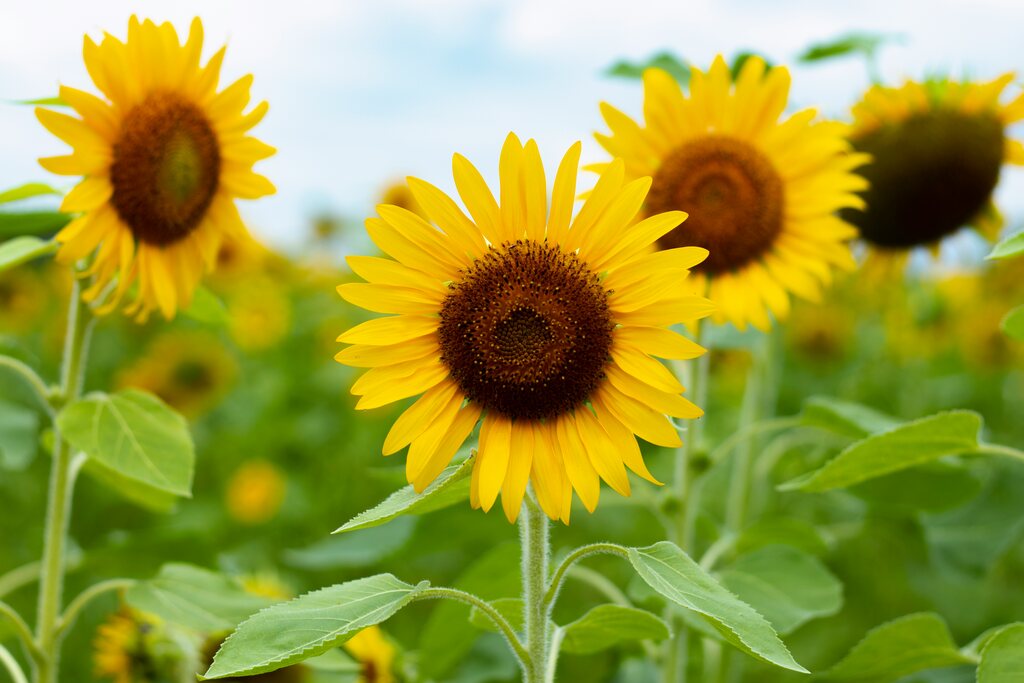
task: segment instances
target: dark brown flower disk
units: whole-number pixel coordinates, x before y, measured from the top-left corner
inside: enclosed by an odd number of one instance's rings
[[[782,229],[784,206],[783,182],[768,159],[748,143],[725,136],[711,136],[685,143],[667,157],[655,175],[646,206],[647,215],[676,210],[686,211],[689,215],[686,221],[658,241],[662,249],[699,245],[709,250],[709,257],[693,270],[711,273],[727,272],[742,267],[768,250]]]
[[[859,228],[864,239],[878,247],[899,249],[931,244],[958,230],[983,210],[998,182],[1004,151],[1004,131],[1000,121],[989,114],[968,115],[957,112],[933,112],[914,116],[903,122],[885,126],[853,141],[855,149],[872,155],[874,160],[857,171],[869,181],[870,187],[863,195],[867,203],[866,211],[845,209],[841,216]]]
[[[582,405],[603,379],[611,348],[613,324],[606,293],[597,276],[578,257],[551,246],[530,241],[519,241],[491,250],[468,269],[461,281],[453,285],[441,309],[440,342],[443,361],[464,394],[483,408],[513,419],[539,420],[556,417]]]
[[[217,137],[205,115],[194,105],[171,95],[152,95],[128,113],[123,122],[119,136],[113,147],[113,162],[109,173],[113,189],[112,204],[138,241],[159,246],[168,246],[188,236],[199,224],[209,208],[218,188],[221,160]]]

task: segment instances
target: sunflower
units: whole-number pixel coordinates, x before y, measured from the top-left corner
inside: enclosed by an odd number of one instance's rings
[[[871,187],[864,195],[868,207],[862,212],[850,212],[847,218],[859,227],[863,239],[872,247],[871,255],[884,264],[886,255],[897,266],[902,266],[910,250],[921,245],[936,248],[941,240],[967,225],[989,239],[995,239],[1003,224],[992,198],[1004,163],[1024,165],[1024,143],[1010,138],[1006,130],[1013,123],[1024,120],[1024,92],[1007,104],[1002,104],[1003,94],[1015,76],[1009,73],[987,83],[940,79],[922,82],[907,81],[900,87],[873,86],[852,110],[854,120],[849,136],[855,148],[870,154],[874,160],[862,170]]]
[[[172,683],[182,679],[186,656],[175,639],[170,636],[162,622],[156,618],[125,607],[112,615],[98,628],[94,642],[94,672],[97,677],[112,680],[116,683]]]
[[[279,468],[265,460],[251,460],[241,465],[230,478],[225,493],[226,506],[229,514],[234,520],[247,525],[256,525],[265,523],[273,519],[279,512],[285,496],[287,485],[286,479]]]
[[[674,78],[660,68],[644,72],[643,126],[605,102],[600,108],[612,134],[595,134],[598,141],[609,153],[625,162],[627,179],[653,176],[653,185],[642,210],[645,216],[678,209],[692,214],[685,223],[656,241],[660,250],[695,244],[708,249],[711,255],[694,270],[691,280],[698,293],[707,293],[718,307],[714,322],[731,322],[743,330],[749,324],[763,330],[770,328],[769,312],[779,320],[789,314],[789,293],[818,302],[822,285],[831,283],[831,265],[852,270],[854,263],[846,242],[857,234],[854,228],[833,214],[843,207],[861,207],[864,201],[853,193],[866,187],[865,181],[853,172],[867,157],[850,153],[839,123],[815,122],[816,111],[807,109],[781,121],[791,80],[786,68],[769,68],[756,56],[746,60],[733,84],[728,64],[719,56],[706,74],[693,68],[688,97]],[[590,167],[601,172],[609,168],[607,163]]]
[[[410,189],[435,226],[406,209],[382,204],[366,223],[371,238],[391,259],[363,256],[348,257],[349,265],[366,283],[341,284],[338,292],[349,302],[375,312],[397,314],[359,324],[337,339],[352,345],[335,356],[340,363],[369,369],[352,386],[358,409],[371,409],[423,393],[396,421],[382,446],[385,456],[408,446],[406,476],[418,492],[436,478],[480,421],[479,446],[471,481],[471,504],[489,511],[500,492],[506,517],[515,521],[529,482],[548,516],[568,522],[573,489],[589,511],[597,506],[600,478],[624,496],[631,491],[624,465],[652,483],[634,435],[666,447],[679,446],[679,435],[667,417],[698,418],[703,412],[679,395],[683,388],[668,369],[652,356],[680,359],[698,357],[704,350],[666,327],[708,315],[714,309],[708,300],[681,292],[678,283],[708,252],[699,247],[680,247],[651,255],[649,246],[687,217],[676,210],[634,222],[651,184],[649,177],[626,182],[623,162],[610,164],[576,217],[572,218],[581,144],[571,146],[555,175],[550,205],[543,167],[536,142],[524,144],[512,133],[501,150],[499,204],[471,163],[458,154],[453,158],[454,181],[471,219],[443,192],[422,180],[409,178]]]
[[[360,675],[356,683],[395,683],[396,679],[393,673],[395,654],[395,647],[388,641],[379,627],[371,626],[359,632],[345,643],[344,647],[352,657],[356,659],[360,666]]]
[[[64,199],[60,210],[81,214],[58,234],[60,260],[71,263],[96,253],[85,275],[94,277],[94,284],[83,295],[93,301],[116,280],[117,285],[101,312],[113,310],[128,292],[134,300],[125,311],[143,321],[156,308],[169,320],[179,308],[188,307],[203,272],[214,268],[221,240],[246,234],[233,199],[252,199],[275,192],[271,182],[252,171],[252,164],[273,154],[274,149],[246,134],[268,111],[265,101],[246,113],[252,76],[246,76],[217,92],[224,48],[200,66],[204,28],[196,18],[183,46],[170,23],[141,22],[132,16],[125,43],[107,33],[99,45],[86,35],[84,42],[84,63],[102,98],[62,85],[60,95],[82,118],[40,108],[36,116],[48,130],[74,148],[73,154],[39,159],[44,168],[58,174],[85,177]]]

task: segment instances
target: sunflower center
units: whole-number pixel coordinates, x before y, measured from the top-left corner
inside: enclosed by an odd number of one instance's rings
[[[150,96],[126,114],[114,147],[110,176],[113,187],[112,204],[139,241],[159,246],[167,246],[187,237],[202,221],[218,189],[221,160],[217,137],[206,116],[197,106],[173,94],[157,93]]]
[[[174,369],[173,374],[173,378],[176,384],[182,387],[193,390],[198,391],[208,390],[214,386],[214,379],[208,365],[196,360],[190,360],[178,364]]]
[[[710,273],[728,271],[741,267],[768,250],[782,229],[784,202],[783,182],[769,160],[750,144],[727,136],[710,135],[683,144],[666,157],[654,177],[646,208],[648,215],[675,210],[687,211],[689,219],[659,240],[659,246],[664,249],[687,246],[700,246],[709,250],[709,257],[695,269]]]
[[[983,210],[998,182],[1004,153],[1004,131],[1002,123],[992,114],[968,114],[950,111],[935,111],[914,116],[900,123],[884,126],[853,141],[856,150],[872,154],[872,162],[858,170],[871,184],[864,196],[868,206],[865,211],[844,210],[843,217],[858,226],[867,241],[884,248],[906,248],[935,242],[959,229]]]
[[[604,378],[604,367],[608,361],[614,325],[608,305],[607,294],[596,275],[575,255],[566,253],[556,247],[531,241],[516,241],[491,250],[466,270],[462,279],[452,285],[441,309],[440,342],[443,362],[468,399],[507,418],[535,420],[554,418],[583,404]]]

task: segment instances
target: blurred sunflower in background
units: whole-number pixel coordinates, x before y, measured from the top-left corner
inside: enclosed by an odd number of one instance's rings
[[[395,647],[389,642],[380,628],[375,625],[362,630],[344,644],[345,649],[358,663],[360,667],[360,674],[356,683],[396,683],[394,671]]]
[[[193,667],[188,663],[187,644],[183,641],[175,638],[158,618],[125,607],[109,617],[98,629],[93,643],[94,651],[94,672],[97,677],[117,683],[180,683],[186,679],[186,672]]]
[[[149,344],[144,355],[119,372],[116,383],[119,387],[133,387],[151,392],[187,417],[194,419],[218,405],[231,388],[238,374],[238,365],[234,357],[216,336],[208,332],[189,330],[176,330],[158,335]]]
[[[215,266],[219,247],[226,237],[240,238],[246,231],[233,200],[252,199],[273,193],[274,185],[251,169],[254,163],[272,155],[276,150],[246,134],[268,111],[265,101],[247,112],[252,76],[246,76],[217,92],[224,47],[202,66],[203,26],[196,18],[183,45],[172,25],[131,17],[125,43],[107,33],[98,45],[87,35],[84,42],[84,65],[105,99],[63,85],[59,94],[82,118],[43,108],[36,109],[38,118],[48,130],[74,148],[73,154],[39,159],[45,169],[61,175],[85,177],[64,199],[61,210],[80,214],[56,236],[62,246],[58,257],[67,264],[96,253],[85,274],[95,279],[83,297],[93,301],[116,280],[117,286],[100,312],[110,312],[136,286],[127,313],[143,321],[157,308],[168,320],[189,304],[202,274]]]
[[[382,449],[387,456],[409,445],[405,475],[420,492],[444,469],[480,420],[479,446],[471,481],[471,504],[489,511],[500,492],[507,519],[516,520],[529,481],[545,513],[568,524],[574,489],[588,511],[597,506],[601,478],[623,496],[631,493],[626,468],[653,482],[634,435],[668,448],[680,445],[679,433],[667,417],[697,418],[703,411],[679,395],[684,388],[657,358],[697,358],[704,350],[667,327],[709,315],[714,307],[704,298],[685,294],[678,285],[708,254],[702,247],[679,247],[652,254],[650,246],[687,217],[677,210],[635,221],[652,183],[649,177],[626,182],[623,161],[609,166],[578,213],[573,218],[580,144],[571,147],[558,167],[550,197],[537,144],[508,136],[499,160],[500,194],[496,200],[473,164],[458,154],[453,159],[454,181],[471,218],[434,185],[410,177],[409,188],[434,224],[401,207],[382,205],[366,225],[371,238],[391,258],[349,256],[353,271],[368,282],[340,285],[339,294],[352,304],[390,316],[361,323],[338,337],[350,346],[335,356],[340,363],[368,369],[351,387],[361,411],[422,394],[393,424]]]
[[[1009,73],[989,82],[957,81],[947,78],[918,82],[909,80],[899,87],[873,86],[852,109],[854,120],[848,136],[857,150],[869,154],[873,160],[861,170],[871,185],[863,194],[867,205],[865,210],[844,212],[844,217],[859,227],[862,238],[871,246],[869,261],[874,261],[873,270],[892,268],[901,271],[912,248],[923,246],[936,251],[941,240],[967,225],[990,240],[996,239],[1003,222],[992,198],[1004,164],[1024,165],[1024,143],[1009,137],[1008,126],[1024,119],[1024,92],[1005,105],[1002,97],[1015,76]]]
[[[266,523],[275,517],[280,510],[287,488],[287,483],[284,475],[279,468],[265,460],[252,460],[242,464],[232,475],[227,484],[225,495],[225,504],[230,517],[243,524],[254,525]],[[263,592],[251,591],[262,596]]]
[[[847,244],[857,234],[854,228],[834,214],[841,208],[863,208],[863,200],[855,193],[867,187],[864,179],[852,171],[866,162],[866,155],[851,153],[840,123],[815,121],[817,112],[809,108],[781,121],[788,99],[790,75],[784,67],[769,68],[758,56],[746,59],[734,82],[724,58],[718,56],[707,73],[693,68],[687,96],[673,77],[658,68],[644,72],[643,126],[606,102],[600,108],[612,134],[595,134],[598,141],[612,156],[625,162],[625,179],[653,176],[653,184],[642,210],[646,216],[677,209],[690,213],[690,219],[655,242],[660,250],[693,244],[708,249],[711,255],[695,268],[690,282],[699,294],[706,293],[717,306],[714,322],[731,322],[742,330],[749,324],[764,331],[771,327],[769,313],[782,320],[790,310],[789,293],[818,302],[822,286],[830,283],[832,266],[850,270],[855,265]],[[611,162],[591,167],[607,174]]]

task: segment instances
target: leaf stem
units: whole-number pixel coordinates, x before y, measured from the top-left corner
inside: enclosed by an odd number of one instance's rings
[[[40,562],[36,561],[18,567],[9,571],[0,577],[0,598],[5,596],[32,582],[38,578],[41,566]]]
[[[13,683],[27,683],[27,679],[20,666],[11,653],[0,644],[0,662],[11,676]]]
[[[740,443],[733,460],[727,497],[726,518],[726,528],[735,534],[739,533],[744,523],[749,485],[751,462],[753,451],[753,439],[747,438]],[[739,425],[737,431],[751,431],[762,408],[762,398],[766,368],[768,361],[768,349],[769,339],[767,333],[754,353],[751,365],[748,371],[747,380],[742,401]]]
[[[95,584],[84,590],[71,602],[58,622],[55,633],[58,638],[71,627],[81,610],[96,598],[106,593],[132,587],[136,582],[131,579],[114,579]]]
[[[983,443],[971,454],[977,454],[1002,456],[1024,461],[1024,451],[1012,447],[995,444]]]
[[[16,634],[33,658],[38,659],[40,654],[39,650],[32,636],[31,628],[28,625],[16,610],[5,602],[0,601],[0,617],[5,617],[13,626]]]
[[[515,655],[525,670],[529,661],[529,654],[513,628],[500,612],[487,602],[477,596],[462,590],[443,587],[430,587],[425,589],[412,599],[416,600],[439,599],[447,599],[457,601],[472,606],[488,616],[500,630],[512,648]]]
[[[574,564],[587,557],[598,554],[616,554],[628,559],[627,550],[621,546],[611,543],[595,543],[579,547],[568,555],[557,567],[542,602],[544,611],[549,614],[555,603],[558,594],[565,580],[567,574]]]
[[[40,376],[29,366],[23,362],[9,356],[4,355],[0,355],[0,367],[5,367],[23,379],[42,406],[52,419],[54,415],[54,410],[50,403],[50,390]]]

